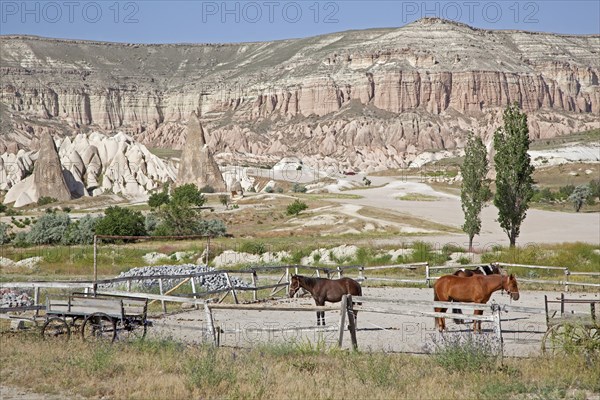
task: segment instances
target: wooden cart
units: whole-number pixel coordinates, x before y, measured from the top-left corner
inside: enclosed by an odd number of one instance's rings
[[[84,340],[105,340],[111,342],[115,340],[126,340],[144,337],[149,325],[147,318],[147,299],[142,299],[123,296],[85,294],[87,293],[74,293],[66,298],[48,298],[46,305],[46,320],[42,327],[41,334],[45,339],[62,340],[69,340],[72,332],[79,331]]]
[[[559,300],[548,300],[547,296],[544,295],[547,329],[542,341],[542,352],[555,354],[558,353],[569,353],[593,351],[600,352],[600,300],[572,299],[566,299],[562,293]],[[577,312],[571,308],[579,304]]]

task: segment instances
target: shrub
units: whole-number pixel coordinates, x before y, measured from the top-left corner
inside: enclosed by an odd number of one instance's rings
[[[298,215],[303,211],[307,209],[308,209],[308,205],[298,199],[296,199],[293,203],[289,204],[286,211],[288,215],[293,215],[297,216]]]
[[[576,212],[579,212],[587,198],[591,195],[591,191],[587,185],[581,185],[575,188],[575,189],[567,199],[572,202],[574,206]]]
[[[18,247],[25,247],[29,245],[28,236],[27,232],[22,231],[17,233],[16,234],[12,241],[13,246]]]
[[[0,204],[0,213],[2,213],[6,212],[7,208],[7,206],[5,204],[1,203]]]
[[[9,225],[4,223],[0,222],[0,244],[5,244],[10,242]]]
[[[100,219],[99,217],[94,217],[90,215],[86,215],[78,221],[70,225],[65,237],[63,241],[66,244],[89,244],[93,243],[93,239],[95,232],[96,225]]]
[[[568,198],[573,192],[575,190],[575,186],[573,185],[568,185],[564,186],[561,186],[558,191],[558,195],[557,197],[562,200],[564,200]]]
[[[5,215],[8,216],[17,216],[21,215],[21,211],[20,211],[10,207],[5,210]]]
[[[116,206],[112,206],[105,210],[105,216],[100,219],[96,224],[96,234],[101,235],[138,236],[146,236],[145,219],[141,212],[128,209]]]
[[[600,197],[600,179],[594,179],[590,181],[589,186],[592,198],[596,198]]]
[[[283,188],[279,187],[278,187],[275,189],[276,193],[282,193],[284,192]]]
[[[264,191],[267,193],[273,193],[274,191],[274,189],[270,186],[266,186],[268,187],[265,187]]]
[[[63,206],[62,208],[61,206],[61,210],[66,213],[70,213],[72,210],[72,208],[67,206]]]
[[[268,250],[267,249],[266,245],[262,242],[254,241],[248,241],[243,243],[240,247],[240,251],[242,252],[259,255],[264,253]]]
[[[67,231],[71,222],[68,214],[61,212],[54,213],[47,213],[41,216],[32,227],[27,236],[27,242],[34,244],[57,244],[62,242],[65,240]]]
[[[145,224],[144,222],[146,232],[151,235],[154,235],[154,232],[159,222],[159,220],[156,215],[152,213],[148,213],[145,217]]]
[[[298,183],[294,183],[294,184],[292,187],[292,191],[296,193],[304,193],[308,190],[307,189],[304,185]]]
[[[38,206],[42,206],[53,203],[57,202],[58,200],[55,198],[47,196],[43,196],[38,199],[37,204]]]
[[[219,194],[219,199],[220,203],[228,209],[229,207],[230,200],[230,196],[226,194],[221,194],[220,196]]]
[[[223,236],[226,234],[227,230],[225,223],[221,220],[217,219],[210,220],[205,220],[199,221],[197,234],[210,236],[213,237]]]
[[[363,181],[364,185],[368,187],[369,186],[370,186],[372,182],[367,177],[363,177]]]

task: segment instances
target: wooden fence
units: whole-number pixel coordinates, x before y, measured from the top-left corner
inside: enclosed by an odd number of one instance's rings
[[[600,288],[600,283],[582,282],[569,281],[569,276],[581,276],[596,277],[600,278],[600,272],[571,272],[568,267],[541,266],[509,263],[503,263],[497,262],[492,264],[504,268],[517,267],[527,269],[535,269],[551,271],[562,271],[564,278],[563,280],[537,279],[533,279],[524,277],[519,277],[517,281],[527,283],[535,283],[550,284],[564,286],[565,291],[569,291],[569,287],[573,285],[587,287],[596,287]],[[426,275],[425,280],[428,286],[431,287],[431,282],[436,280],[440,277],[431,275],[433,271],[454,270],[465,268],[476,268],[482,264],[470,264],[468,265],[431,266],[426,266]]]

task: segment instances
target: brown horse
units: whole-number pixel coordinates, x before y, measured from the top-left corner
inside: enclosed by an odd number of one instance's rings
[[[495,265],[490,264],[488,265],[481,265],[474,269],[468,269],[462,268],[453,273],[454,276],[465,277],[470,277],[474,275],[488,275],[501,274],[506,273],[502,269]],[[458,314],[462,314],[462,311],[459,309],[452,309],[452,313]],[[463,319],[454,319],[455,323],[459,324],[463,323]]]
[[[493,293],[498,290],[503,289],[509,294],[512,300],[519,300],[519,292],[516,278],[512,273],[510,276],[504,275],[475,275],[471,277],[459,277],[452,275],[443,276],[437,280],[434,286],[434,301],[442,301],[471,302],[483,304],[487,302]],[[435,317],[436,325],[441,333],[445,328],[445,319],[440,317]],[[481,332],[481,321],[474,321],[473,330]],[[447,308],[439,308],[435,307],[436,312],[446,312]],[[475,310],[474,315],[483,315],[483,310]]]
[[[289,297],[293,297],[298,290],[302,288],[310,292],[317,306],[324,306],[326,301],[331,303],[340,302],[344,294],[348,294],[358,296],[362,296],[362,289],[359,283],[352,279],[348,278],[343,278],[334,280],[325,278],[314,278],[297,275],[293,275],[291,281],[289,291]],[[317,325],[325,325],[325,315],[324,311],[317,311]],[[357,312],[355,310],[354,314],[356,319]]]

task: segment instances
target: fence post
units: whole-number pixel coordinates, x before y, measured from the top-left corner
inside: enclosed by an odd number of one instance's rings
[[[226,273],[224,274],[228,285],[235,302],[235,304],[238,304],[238,300],[237,295],[235,289],[235,287],[233,286],[228,273]]]
[[[493,327],[496,336],[500,347],[499,352],[500,350],[500,357],[502,363],[503,357],[503,340],[501,326],[501,309],[500,305],[496,304],[492,304],[491,307],[492,307]]]
[[[342,271],[340,267],[338,266],[335,268],[337,269],[338,279],[341,279],[342,275]]]
[[[38,306],[40,295],[40,287],[38,286],[36,286],[34,290],[34,305]],[[37,308],[35,311],[35,315],[36,317],[39,315],[39,311]]]
[[[97,237],[98,236],[94,235],[93,240],[93,264],[94,276],[94,280],[93,289],[95,295],[97,291]]]
[[[163,282],[162,278],[159,278],[159,287],[160,295],[162,296],[164,295],[163,290]],[[165,314],[167,313],[166,306],[166,304],[164,300],[161,300],[161,302],[164,315]]]
[[[127,291],[130,292],[131,292],[131,279],[128,279],[127,282]]]
[[[565,291],[568,292],[569,290],[569,278],[570,272],[568,268],[566,268],[564,269],[565,281]]]
[[[430,274],[429,263],[427,262],[425,266],[426,282],[427,287],[431,287],[430,278]]]
[[[191,277],[190,281],[194,300],[198,299],[197,298],[196,293],[196,283],[195,281],[196,277]],[[199,308],[198,303],[194,304],[194,308],[197,309]]]
[[[364,277],[364,266],[360,266],[359,269],[359,278],[362,280],[366,279]]]
[[[287,285],[287,291],[289,294],[290,288],[290,272],[288,267],[286,267],[285,273],[285,277]]]
[[[212,313],[212,310],[210,309],[209,302],[205,302],[204,307],[208,329],[210,335],[212,339],[212,344],[216,346],[217,342],[214,324]]]
[[[345,319],[347,311],[347,295],[343,295],[341,303],[340,316],[339,326],[338,345],[341,348],[343,344],[343,337],[345,326],[344,328],[345,323]]]
[[[352,296],[348,294],[347,299],[347,311],[349,328],[350,334],[353,350],[357,350],[358,344],[357,346],[356,327],[356,323],[354,316],[353,303]]]
[[[254,288],[253,293],[253,301],[257,301],[257,289],[256,291],[257,283],[257,277],[256,270],[253,270],[252,273],[252,284]]]

